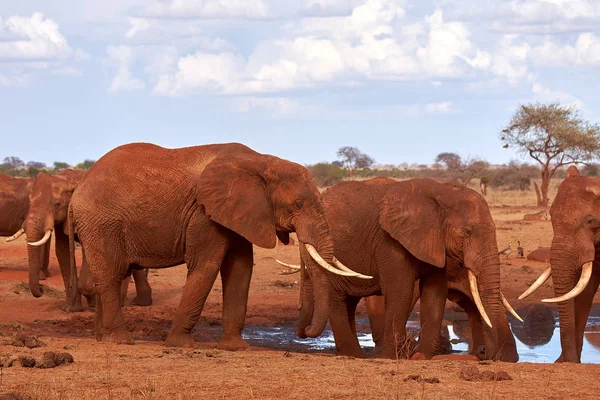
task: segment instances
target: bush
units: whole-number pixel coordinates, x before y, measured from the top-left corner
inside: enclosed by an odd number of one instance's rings
[[[308,170],[316,184],[321,187],[326,187],[331,186],[342,181],[345,176],[347,176],[347,171],[343,169],[338,166],[328,163],[318,163],[318,164],[306,166]]]

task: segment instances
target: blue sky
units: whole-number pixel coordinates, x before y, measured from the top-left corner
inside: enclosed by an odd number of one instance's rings
[[[557,101],[578,106],[586,119],[600,123],[600,73],[600,2],[593,0],[441,0],[437,1],[369,0],[31,0],[0,3],[0,157],[17,156],[25,160],[78,162],[87,158],[96,159],[117,145],[142,140],[170,147],[233,141],[243,142],[257,150],[305,164],[334,159],[337,148],[346,145],[356,146],[383,164],[431,163],[438,153],[451,150],[465,157],[479,157],[498,164],[517,157],[515,151],[503,149],[496,135],[520,103]]]

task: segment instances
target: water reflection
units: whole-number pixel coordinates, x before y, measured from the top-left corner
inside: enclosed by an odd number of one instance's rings
[[[517,349],[521,362],[553,363],[561,353],[560,338],[557,313],[554,309],[542,304],[532,304],[516,310],[525,321],[522,323],[511,317],[509,321],[516,340]],[[329,325],[320,337],[313,339],[299,339],[295,334],[295,327],[291,325],[268,328],[248,326],[244,331],[244,336],[251,345],[303,352],[310,352],[319,351],[331,353],[335,353],[335,343]],[[585,333],[581,360],[585,363],[600,363],[600,306],[594,306],[591,311]],[[454,313],[451,323],[442,331],[442,335],[447,337],[452,345],[452,352],[467,352],[470,335],[470,327],[465,313]],[[368,353],[374,349],[375,345],[370,334],[367,319],[357,319],[357,328],[359,341],[362,348]],[[407,328],[415,330],[419,328],[419,315],[416,313],[411,316]]]

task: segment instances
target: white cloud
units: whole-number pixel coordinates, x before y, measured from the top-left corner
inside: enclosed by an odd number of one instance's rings
[[[2,74],[0,74],[0,87],[18,86],[22,86],[28,83],[28,77],[25,75],[18,75],[6,76]]]
[[[600,39],[594,33],[581,33],[578,37],[574,45],[563,45],[557,44],[551,40],[546,40],[542,45],[534,47],[531,52],[531,61],[537,64],[564,67],[580,66],[591,67],[600,67]]]
[[[4,19],[0,18],[0,60],[33,60],[64,59],[70,57],[73,52],[66,39],[59,31],[59,26],[51,19],[47,18],[41,13],[35,13],[30,17],[14,16]]]
[[[212,19],[264,19],[269,17],[269,9],[266,3],[262,0],[169,0],[167,1],[155,1],[149,5],[145,12],[148,17],[163,18],[189,18]]]
[[[149,21],[145,19],[141,18],[129,18],[129,22],[131,26],[131,28],[126,32],[125,36],[126,38],[130,38],[134,37],[137,33],[149,29],[150,25]]]
[[[124,46],[108,46],[107,51],[110,62],[118,67],[117,73],[112,80],[108,92],[115,93],[122,91],[129,91],[140,90],[145,87],[145,83],[138,79],[132,77],[131,68],[134,62],[134,57],[131,48]]]
[[[233,100],[236,107],[239,112],[248,112],[257,109],[271,113],[276,116],[289,116],[297,112],[298,107],[298,103],[288,98],[282,97],[259,97],[250,96],[246,97],[240,97]]]
[[[233,91],[234,86],[239,83],[239,78],[243,69],[244,60],[239,56],[229,53],[210,54],[199,52],[194,55],[187,56],[180,59],[177,64],[177,71],[171,74],[164,74],[159,77],[158,82],[152,91],[156,94],[172,96],[179,96],[195,92],[201,90],[206,90],[219,92],[226,91]]]
[[[425,108],[425,113],[430,114],[447,114],[451,112],[452,112],[453,107],[453,103],[449,101],[445,101],[447,102],[431,103],[427,104]]]
[[[301,9],[300,14],[306,16],[316,16],[320,17],[331,16],[339,16],[348,15],[352,12],[353,6],[353,2],[349,0],[302,0]]]

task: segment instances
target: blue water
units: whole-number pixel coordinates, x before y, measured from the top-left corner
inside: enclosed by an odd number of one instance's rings
[[[284,349],[292,351],[318,351],[334,353],[335,349],[335,344],[332,332],[328,326],[320,337],[312,339],[299,339],[295,333],[295,326],[262,327],[247,327],[244,331],[244,338],[252,345]],[[531,337],[520,335],[515,335],[516,344],[520,362],[553,363],[561,353],[560,336],[557,319],[548,322],[553,325],[543,327],[542,338],[538,337],[539,329],[531,329],[527,332],[536,337]],[[591,315],[588,322],[585,333],[581,361],[585,363],[600,363],[600,315]],[[357,325],[367,327],[364,331],[358,333],[359,342],[362,348],[366,350],[376,347],[368,330],[368,320],[363,319],[357,321]],[[448,326],[449,339],[453,339],[459,343],[452,344],[452,351],[459,353],[468,352],[468,343],[465,339],[461,339],[455,332],[453,324]],[[519,321],[511,320],[511,326],[513,332],[523,326]],[[418,328],[418,318],[409,320],[408,328]],[[539,343],[535,345],[529,345],[522,342],[519,337],[525,341]]]

